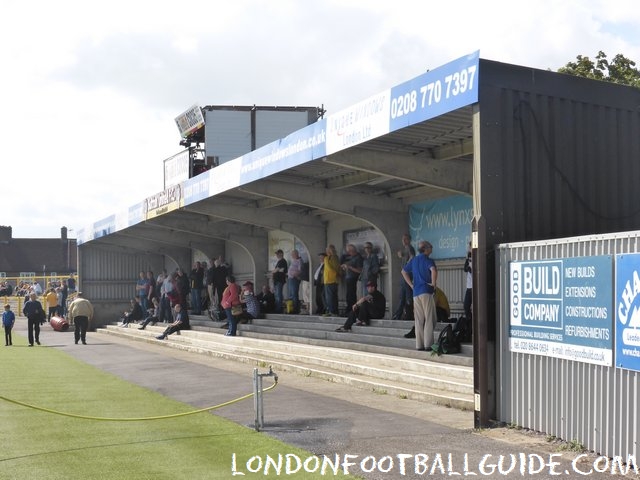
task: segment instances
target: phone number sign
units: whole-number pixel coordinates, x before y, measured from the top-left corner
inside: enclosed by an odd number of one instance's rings
[[[510,325],[509,329],[510,351],[549,356],[608,366],[613,365],[612,282],[613,265],[611,256],[595,256],[527,262],[511,262],[510,267]]]
[[[390,99],[390,131],[394,131],[438,116],[454,110],[478,102],[478,86],[479,52],[477,51],[392,88]]]

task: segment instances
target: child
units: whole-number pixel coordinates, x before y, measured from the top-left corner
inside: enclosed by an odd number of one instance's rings
[[[5,346],[9,346],[12,345],[12,340],[11,331],[15,321],[15,316],[11,309],[10,303],[4,306],[5,311],[3,312],[2,319],[2,323],[5,330],[5,342],[6,342]]]

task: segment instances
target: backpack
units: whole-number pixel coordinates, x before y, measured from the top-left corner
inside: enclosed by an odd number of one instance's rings
[[[471,321],[464,316],[460,316],[457,320],[453,329],[454,336],[458,338],[460,343],[468,343],[472,342],[472,325]]]
[[[460,343],[453,332],[453,328],[451,324],[447,324],[440,333],[437,341],[432,345],[432,355],[452,354],[461,352]]]

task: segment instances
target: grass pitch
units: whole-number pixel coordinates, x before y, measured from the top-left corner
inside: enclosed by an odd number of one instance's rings
[[[0,399],[0,479],[89,480],[132,480],[233,479],[232,460],[234,453],[243,463],[237,465],[237,470],[245,474],[242,478],[275,478],[282,477],[300,479],[335,478],[333,473],[309,473],[303,470],[287,475],[283,467],[279,476],[273,467],[266,476],[263,467],[254,473],[247,470],[246,460],[255,457],[277,459],[279,454],[290,453],[306,459],[310,453],[285,444],[263,434],[206,412],[168,419],[122,422],[72,418],[19,405]],[[169,415],[195,410],[191,406],[169,399],[157,393],[127,382],[79,361],[54,348],[28,347],[25,338],[14,334],[14,346],[8,347],[0,346],[0,397],[60,412],[105,418],[145,418],[151,416]],[[260,466],[257,459],[252,467]]]

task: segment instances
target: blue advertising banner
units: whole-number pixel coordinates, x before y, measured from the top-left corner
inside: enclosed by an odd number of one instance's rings
[[[184,202],[184,206],[189,205],[209,197],[210,174],[211,176],[213,174],[213,170],[208,170],[183,182]]]
[[[232,161],[237,167],[240,172],[238,180],[240,186],[255,181],[326,155],[326,119],[321,119],[316,122],[293,133],[284,138],[273,142]],[[239,185],[230,185],[234,188]]]
[[[269,176],[312,160],[318,159],[407,126],[413,125],[478,101],[479,50],[392,88],[383,91],[274,142],[214,168],[196,180],[190,179],[177,184],[184,194],[175,206],[179,208],[237,187]],[[140,218],[137,212],[118,222],[118,226],[105,229],[102,221],[78,231],[78,244],[135,224]],[[434,242],[434,254],[441,248],[439,258],[465,257],[467,239],[457,236],[447,239],[443,236],[439,248]],[[157,216],[172,210],[173,205],[154,209],[152,214]],[[185,115],[201,113],[195,105]],[[191,128],[200,124],[196,121],[188,124],[185,128]],[[149,207],[143,213],[149,218]],[[423,237],[433,238],[430,234]]]
[[[612,366],[613,354],[612,295],[612,256],[595,256],[525,262],[510,262],[510,351],[548,356],[607,366]]]
[[[409,208],[409,229],[415,247],[419,240],[428,240],[434,247],[430,258],[437,259],[466,258],[467,246],[471,237],[471,224],[473,217],[473,208],[471,196],[458,195],[436,200],[412,204]]]
[[[640,254],[622,254],[616,256],[616,289],[615,298],[616,320],[616,366],[631,370],[640,371]]]
[[[479,51],[460,58],[397,86],[391,88],[390,123],[389,131],[394,131],[404,127],[416,124],[454,110],[478,102],[478,81]]]

